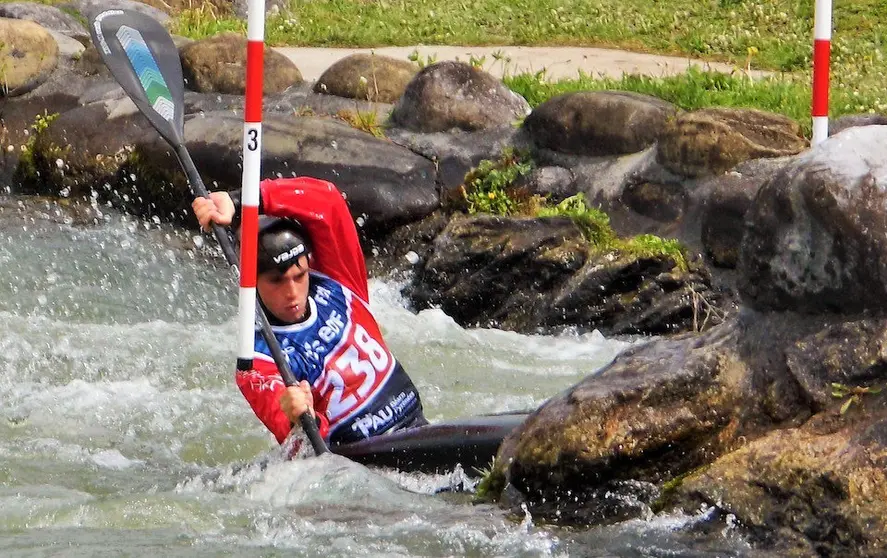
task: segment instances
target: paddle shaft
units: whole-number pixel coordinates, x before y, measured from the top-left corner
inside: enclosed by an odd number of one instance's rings
[[[270,349],[275,363],[286,386],[292,386],[298,383],[290,367],[285,355],[281,349],[265,313],[261,307],[257,305],[256,314],[259,321],[262,334]],[[187,148],[179,142],[174,148],[181,165],[188,178],[192,194],[196,197],[203,197],[208,198],[208,193]],[[320,434],[317,425],[308,412],[300,416],[300,424],[317,455],[327,452],[328,448]],[[222,250],[227,262],[236,269],[238,264],[236,249],[225,228],[213,222],[212,227],[213,233]]]

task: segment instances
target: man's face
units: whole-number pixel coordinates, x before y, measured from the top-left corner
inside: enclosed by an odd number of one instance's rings
[[[307,310],[307,300],[309,287],[308,260],[307,256],[301,255],[296,264],[289,267],[285,273],[275,270],[260,274],[257,278],[257,287],[258,293],[265,307],[282,322],[293,323],[300,321],[304,317]]]

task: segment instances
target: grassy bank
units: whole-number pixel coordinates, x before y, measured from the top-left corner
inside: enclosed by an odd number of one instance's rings
[[[512,76],[505,81],[535,105],[557,93],[574,90],[621,89],[653,94],[690,109],[706,106],[746,106],[777,112],[796,119],[809,131],[813,0],[509,0],[292,0],[285,10],[266,19],[266,41],[273,45],[334,46],[364,47],[419,44],[512,45],[575,45],[616,47],[639,51],[684,55],[733,63],[738,70],[731,76],[713,76],[697,72],[674,78],[656,79],[633,77],[616,80],[584,76],[558,83],[549,83],[543,75]],[[887,20],[887,3],[883,0],[849,0],[835,3],[832,54],[832,116],[865,112],[887,112],[883,83],[887,74],[886,36],[877,24]],[[170,6],[174,15],[170,31],[195,39],[226,31],[245,32],[245,22],[227,11],[227,0],[145,0],[156,7]],[[776,71],[776,79],[750,81],[740,70],[749,68]],[[43,0],[61,4],[63,0]]]
[[[732,76],[716,76],[697,72],[673,78],[658,79],[631,77],[618,80],[581,76],[576,79],[550,84],[542,74],[507,77],[506,82],[535,105],[555,94],[575,90],[619,89],[648,93],[669,100],[686,109],[713,106],[754,107],[786,115],[797,120],[809,132],[813,0],[662,0],[516,0],[506,4],[496,0],[294,0],[288,9],[266,20],[267,42],[278,45],[361,46],[428,44],[567,45],[605,46],[731,62],[738,68]],[[878,28],[878,21],[887,21],[887,3],[882,0],[854,0],[835,4],[832,55],[832,116],[866,112],[887,112],[887,98],[882,91],[887,65],[884,49],[887,38]],[[197,38],[227,30],[243,32],[245,23],[209,5],[182,12],[172,27],[175,32]],[[751,81],[740,70],[750,68],[776,71],[775,79]]]
[[[581,76],[576,79],[548,82],[543,75],[523,74],[505,77],[504,82],[513,90],[521,94],[534,106],[556,95],[573,91],[606,90],[632,91],[647,94],[669,101],[686,110],[708,107],[749,107],[785,115],[797,121],[808,138],[811,134],[811,87],[809,77],[802,75],[777,75],[772,78],[751,80],[740,72],[730,75],[690,69],[686,74],[662,78],[632,75],[616,79]],[[879,92],[870,90],[862,94],[857,91],[844,88],[833,88],[831,95],[831,118],[851,114],[887,111],[887,99]]]

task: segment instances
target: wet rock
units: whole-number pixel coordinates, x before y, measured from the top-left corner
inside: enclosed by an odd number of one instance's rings
[[[432,253],[434,240],[446,227],[449,221],[449,215],[439,210],[420,220],[399,227],[375,241],[366,252],[368,269],[372,276],[396,276],[411,273],[413,269],[424,264]]]
[[[0,88],[0,96],[14,97],[31,91],[47,79],[58,63],[58,46],[50,33],[33,21],[0,18],[0,65],[3,69],[3,79]]]
[[[724,325],[700,336],[655,341],[623,352],[606,369],[549,400],[505,441],[496,460],[505,479],[525,496],[533,516],[579,525],[604,524],[628,518],[617,502],[638,497],[630,491],[630,482],[636,480],[657,483],[707,462],[711,455],[723,454],[735,441],[736,415],[742,398],[738,388],[750,372],[736,355],[738,332],[734,326]],[[609,490],[611,497],[603,507],[597,496]],[[636,508],[634,518],[642,514]]]
[[[831,138],[816,148],[797,157],[762,186],[748,215],[748,224],[742,244],[739,266],[741,291],[747,301],[759,308],[846,313],[887,309],[887,175],[882,146],[887,139],[887,126],[869,126],[851,128]]]
[[[246,89],[246,74],[245,76],[247,44],[246,38],[234,33],[225,33],[188,44],[180,49],[184,79],[187,87],[193,91],[243,95]],[[286,89],[303,81],[302,75],[294,63],[283,55],[266,46],[264,53],[264,69],[263,92],[268,95],[282,92]]]
[[[850,387],[873,387],[880,389],[880,382],[887,373],[887,324],[881,320],[857,320],[827,326],[822,330],[798,340],[786,349],[786,361],[790,372],[816,411],[822,411],[835,403],[833,383],[838,383]]]
[[[549,326],[573,325],[585,329],[598,329],[608,335],[641,333],[648,334],[674,333],[691,330],[695,331],[719,323],[722,316],[716,308],[718,295],[712,291],[709,277],[704,267],[695,265],[689,270],[682,270],[671,257],[660,255],[643,255],[628,253],[606,252],[596,254],[561,288],[552,292],[544,312],[544,323]]]
[[[668,123],[658,142],[657,160],[668,169],[683,176],[692,177],[720,174],[749,159],[788,156],[798,153],[807,148],[808,142],[801,134],[799,125],[788,117],[751,109],[741,109],[717,107],[703,109],[681,114]]]
[[[22,192],[79,199],[92,199],[117,201],[117,174],[130,155],[130,151],[136,140],[152,129],[149,122],[138,111],[133,102],[126,98],[98,102],[62,113],[37,135],[27,159],[22,161],[17,170],[17,177]],[[128,204],[120,204],[126,209]]]
[[[534,517],[578,525],[606,523],[623,518],[624,509],[612,505],[601,509],[598,495],[610,489],[612,501],[638,498],[631,482],[649,483],[667,491],[685,476],[775,429],[798,427],[812,415],[808,400],[785,364],[785,348],[821,330],[822,323],[811,323],[809,316],[790,314],[768,315],[747,311],[705,333],[661,338],[623,351],[609,366],[546,402],[503,442],[497,457],[493,480],[500,487],[510,485],[523,495]],[[661,502],[645,500],[650,506],[661,508]]]
[[[316,82],[313,89],[315,93],[328,94],[348,98],[367,100],[384,103],[393,103],[401,97],[407,85],[418,71],[418,67],[411,62],[381,55],[357,53],[346,57],[336,62],[325,71]]]
[[[623,191],[621,200],[627,207],[641,215],[660,222],[669,222],[678,220],[683,216],[688,197],[684,187],[678,184],[661,184],[642,181],[627,184]]]
[[[417,281],[407,292],[418,308],[437,306],[462,325],[495,326],[507,328],[516,322],[531,323],[538,319],[534,310],[543,302],[545,292],[567,280],[586,261],[587,245],[580,231],[569,218],[507,218],[488,216],[463,217],[455,214],[445,229],[434,241],[434,249],[421,270],[417,271]]]
[[[756,545],[779,550],[786,556],[849,556],[870,557],[883,556],[887,550],[887,479],[884,474],[887,436],[887,417],[884,410],[884,397],[871,397],[862,404],[867,410],[853,416],[823,415],[802,428],[776,431],[720,459],[686,478],[675,490],[674,500],[682,502],[685,509],[698,509],[700,504],[712,505],[734,515]]]
[[[75,62],[74,65],[75,70],[85,76],[96,76],[107,77],[111,75],[110,71],[102,60],[95,46],[90,44]]]
[[[455,217],[444,231],[435,239],[432,251],[406,293],[418,308],[439,307],[463,326],[488,326],[524,332],[551,331],[574,325],[581,330],[598,329],[606,334],[673,332],[717,323],[719,318],[706,319],[708,309],[703,306],[703,300],[714,300],[704,268],[682,271],[669,256],[620,253],[614,250],[593,250],[574,224],[566,218],[504,218],[477,215],[473,217]]]
[[[0,105],[0,184],[18,186],[13,176],[19,165],[21,156],[25,153],[34,135],[34,127],[39,118],[43,118],[61,113],[78,106],[77,98],[69,95],[54,94],[43,97],[27,98],[19,97]]]
[[[537,146],[566,153],[590,156],[624,154],[642,151],[652,145],[664,128],[667,121],[675,116],[679,110],[675,105],[651,96],[628,92],[604,91],[595,92],[581,91],[557,96],[536,107],[526,119],[524,125]]]
[[[455,128],[467,131],[473,131],[509,125],[529,113],[529,106],[524,99],[506,87],[502,82],[491,75],[468,64],[454,61],[444,61],[425,67],[411,81],[395,107],[391,119],[393,124],[416,132],[444,132]]]
[[[93,81],[75,71],[68,65],[59,65],[48,77],[44,82],[29,92],[15,98],[15,102],[22,100],[28,100],[46,98],[56,96],[62,96],[77,99],[87,90],[94,85]]]

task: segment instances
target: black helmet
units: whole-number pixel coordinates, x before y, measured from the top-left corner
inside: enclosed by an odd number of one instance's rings
[[[311,245],[305,230],[297,220],[273,217],[262,215],[259,218],[257,254],[257,273],[261,274],[275,269],[284,274],[293,265],[297,263],[302,255],[309,255],[311,251]]]

